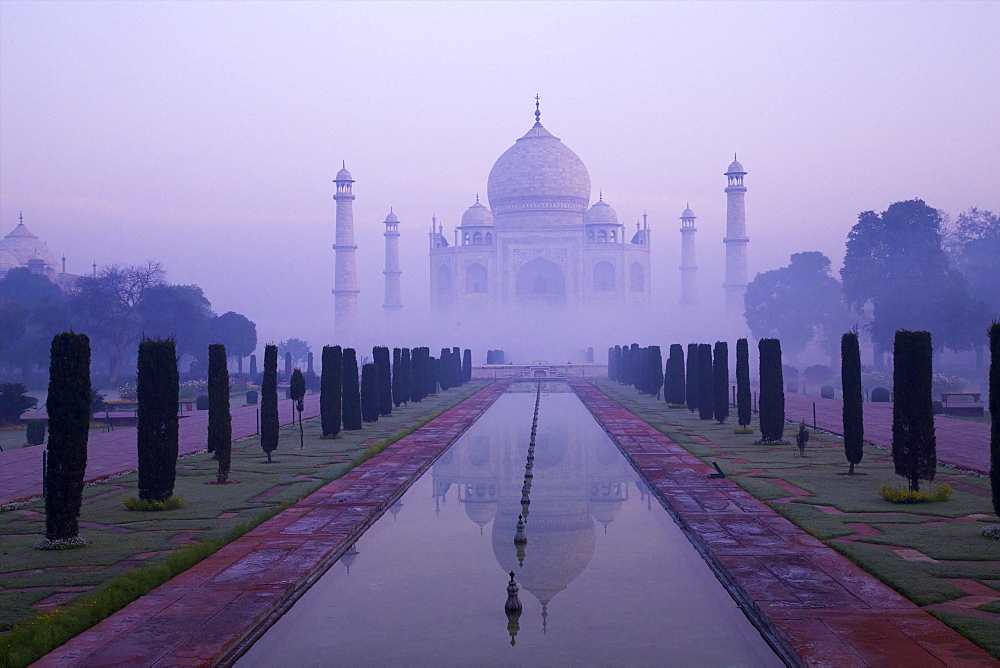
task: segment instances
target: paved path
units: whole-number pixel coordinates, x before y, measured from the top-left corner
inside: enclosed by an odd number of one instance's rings
[[[934,417],[938,460],[952,464],[960,468],[985,474],[989,472],[989,446],[990,424],[957,419],[939,415]],[[793,393],[785,393],[786,419],[797,422],[804,419],[810,427],[813,423],[813,402],[816,406],[816,427],[839,435],[843,434],[842,401]],[[865,440],[883,447],[892,448],[892,402],[865,402],[863,406]]]
[[[125,472],[137,468],[136,427],[126,427],[110,432],[90,435],[88,445],[88,458],[85,481],[89,482]],[[42,481],[42,452],[46,448],[36,446],[24,448],[11,449],[0,452],[0,505],[40,496]],[[207,448],[208,410],[183,413],[179,423],[179,455],[194,454]],[[231,411],[233,441],[257,434],[257,406],[245,406]],[[305,395],[302,419],[309,419],[319,415],[319,393]],[[292,400],[279,400],[279,419],[282,426],[292,422]]]
[[[573,380],[571,385],[596,418],[640,470],[647,481],[669,505],[678,521],[743,604],[769,622],[780,647],[791,648],[791,661],[798,659],[809,665],[862,666],[900,665],[915,666],[997,666],[997,662],[974,644],[748,494],[729,479],[707,479],[713,469],[589,383]]]
[[[312,584],[403,491],[503,393],[510,380],[492,384],[338,479],[330,483],[185,572],[150,592],[39,660],[35,666],[154,666],[209,665],[233,652],[256,633]]]

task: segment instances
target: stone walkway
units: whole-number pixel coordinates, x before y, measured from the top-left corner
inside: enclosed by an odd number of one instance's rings
[[[671,508],[681,524],[744,605],[769,622],[780,644],[791,649],[790,654],[808,665],[866,666],[882,665],[947,666],[997,666],[997,662],[977,646],[757,500],[728,479],[709,479],[712,468],[587,382],[570,381],[580,398]]]
[[[989,474],[989,444],[990,424],[957,419],[939,415],[934,417],[938,461],[949,463],[963,469],[985,474]],[[804,419],[810,428],[813,424],[813,403],[816,407],[816,426],[820,429],[839,435],[843,435],[843,401],[792,393],[785,393],[786,419],[797,422]],[[864,424],[864,437],[866,441],[891,449],[892,439],[892,403],[867,402],[863,404]]]
[[[142,597],[37,661],[36,666],[151,666],[210,665],[233,653],[270,619],[276,617],[310,586],[405,489],[503,393],[510,381],[503,381],[490,385],[338,479],[223,548],[210,557]]]
[[[85,481],[99,480],[137,468],[136,427],[128,427],[105,433],[90,433],[88,445],[88,457]],[[45,447],[36,446],[0,451],[0,505],[40,496],[42,483],[42,453]],[[191,454],[207,449],[208,410],[184,412],[179,422],[179,456]],[[260,405],[240,407],[231,411],[233,440],[239,440],[257,434],[257,413]],[[307,394],[304,400],[303,421],[319,415],[319,393]],[[279,420],[281,425],[292,424],[292,401],[279,399]]]

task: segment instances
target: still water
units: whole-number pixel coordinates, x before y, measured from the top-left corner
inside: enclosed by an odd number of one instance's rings
[[[356,543],[239,661],[240,666],[416,665],[594,665],[765,666],[782,664],[666,512],[648,493],[641,480],[580,401],[565,385],[553,384],[541,393],[528,504],[521,504],[536,393],[510,391],[503,395]],[[520,588],[521,616],[511,623],[504,611],[510,570]],[[521,554],[514,541],[518,516],[527,510]]]

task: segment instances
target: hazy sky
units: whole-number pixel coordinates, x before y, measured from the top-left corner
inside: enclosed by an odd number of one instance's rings
[[[726,170],[735,150],[746,169],[750,272],[786,265],[791,252],[821,250],[839,267],[847,232],[862,209],[883,210],[895,200],[918,197],[954,216],[971,206],[1000,211],[1000,39],[1000,2],[766,3],[380,3],[6,2],[0,3],[0,235],[16,226],[18,211],[74,273],[87,273],[91,265],[159,259],[172,282],[200,284],[218,312],[237,310],[257,321],[261,343],[299,335],[317,346],[328,341],[333,309],[334,176],[344,159],[354,176],[362,314],[381,311],[384,218],[391,205],[400,218],[404,307],[412,313],[426,309],[428,288],[427,231],[432,213],[450,230],[485,185],[492,164],[533,122],[534,94],[542,95],[542,123],[580,156],[590,171],[594,201],[599,189],[629,227],[646,209],[653,232],[653,305],[666,311],[677,305],[680,212],[688,201],[697,215],[702,300],[721,299]]]

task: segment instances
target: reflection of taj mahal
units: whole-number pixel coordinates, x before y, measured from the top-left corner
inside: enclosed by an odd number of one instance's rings
[[[650,299],[650,253],[648,224],[638,224],[631,238],[612,207],[600,199],[590,208],[591,188],[589,172],[579,157],[541,125],[536,101],[536,121],[531,129],[498,158],[488,177],[489,210],[477,200],[463,216],[451,245],[435,218],[430,235],[430,277],[432,305],[440,309],[466,311],[502,305],[557,307],[591,305],[647,307]]]

